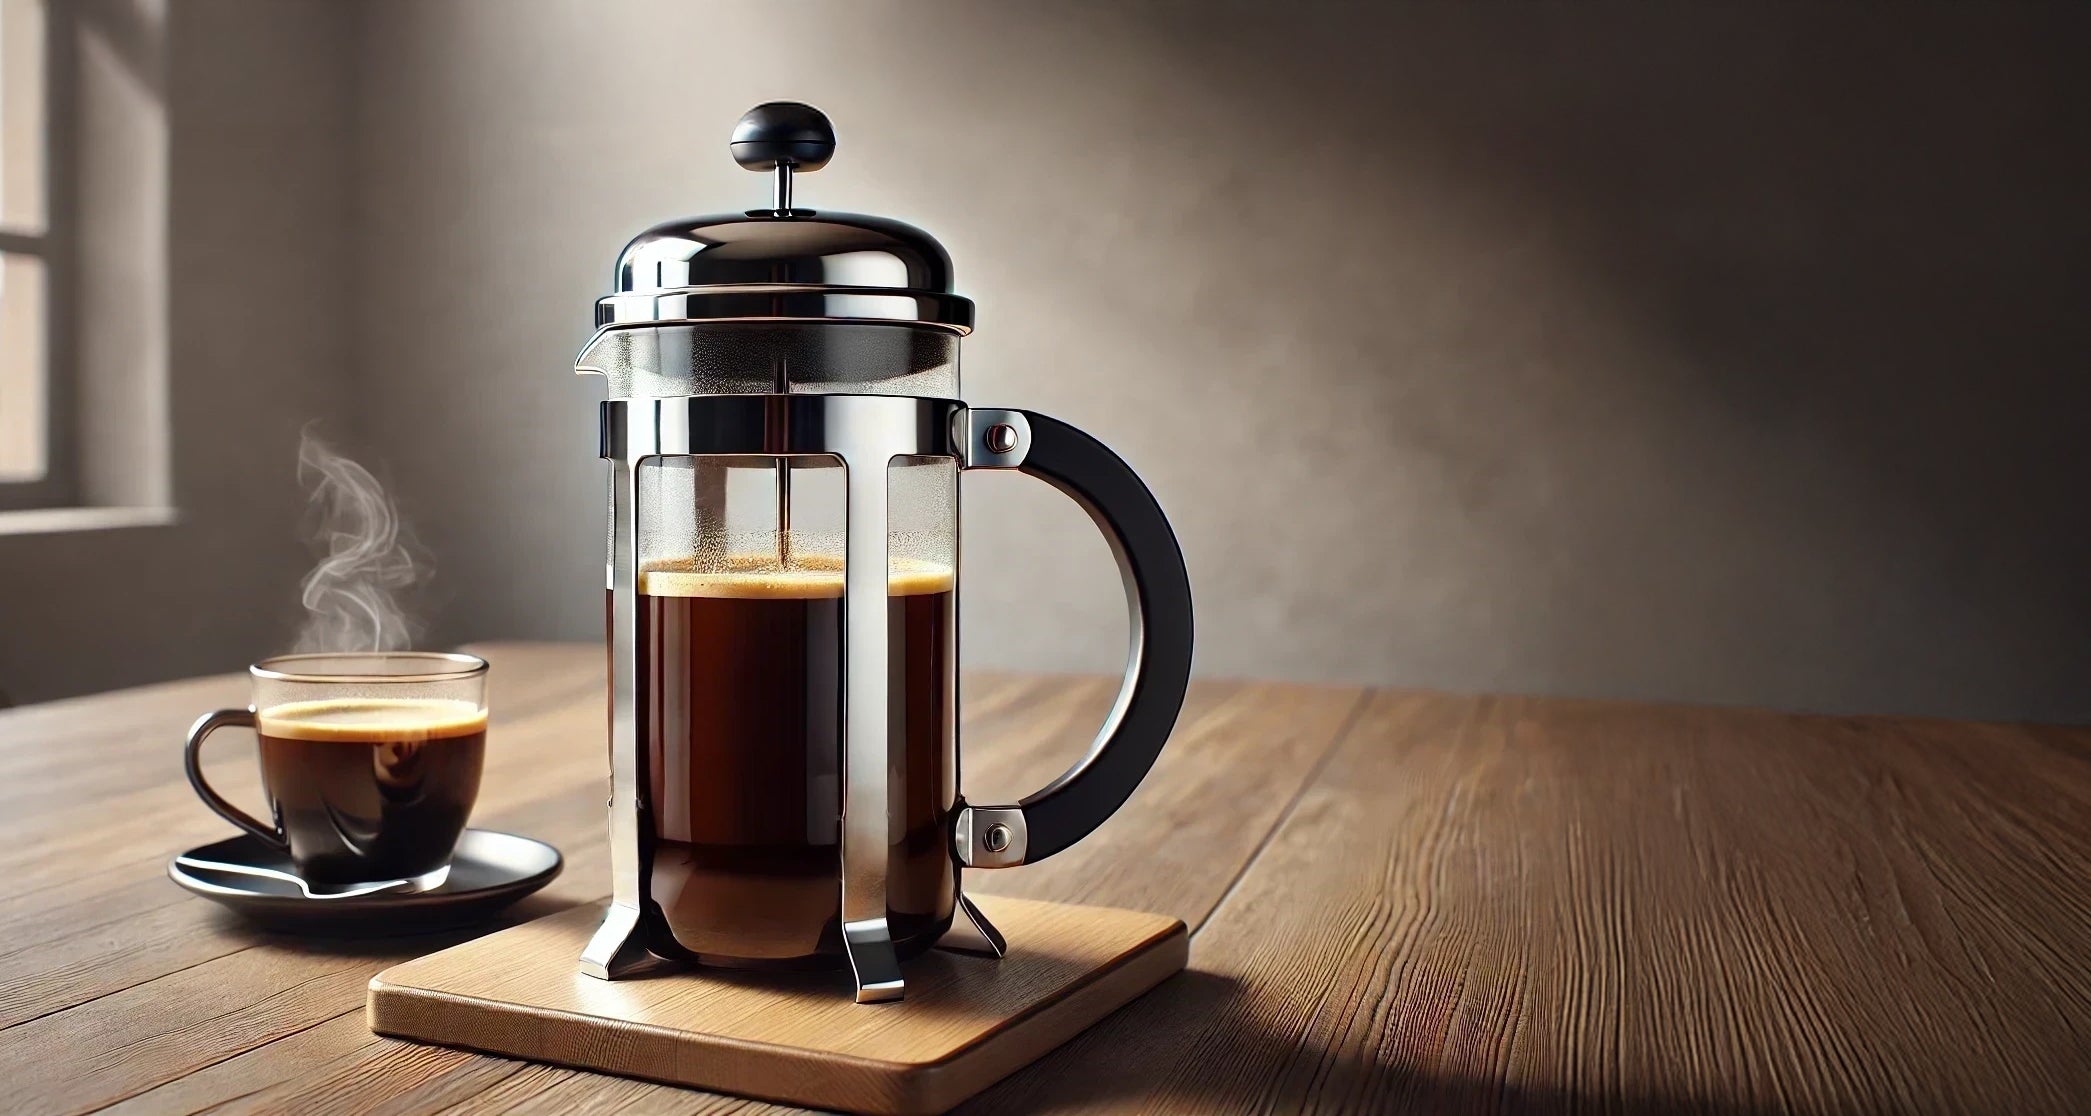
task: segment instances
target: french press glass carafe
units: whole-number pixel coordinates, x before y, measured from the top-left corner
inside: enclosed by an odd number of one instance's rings
[[[600,448],[610,463],[608,597],[613,904],[580,961],[583,973],[614,980],[652,957],[729,967],[850,967],[861,1003],[901,998],[901,960],[937,943],[1001,955],[1003,939],[960,891],[960,867],[1001,868],[1037,861],[1077,842],[1119,808],[1151,766],[1181,710],[1193,651],[1188,576],[1172,530],[1149,490],[1118,456],[1078,429],[1035,412],[971,407],[959,401],[959,339],[972,330],[973,304],[953,293],[949,256],[927,233],[892,220],[795,208],[792,176],[823,167],[835,147],[829,120],[805,104],[770,103],[743,116],[730,147],[741,166],[775,175],[770,208],[660,224],[627,244],[576,370],[607,377]],[[971,806],[958,794],[958,471],[1009,467],[1040,477],[1079,501],[1111,541],[1134,616],[1128,673],[1109,718],[1086,757],[1048,787],[1012,806]]]

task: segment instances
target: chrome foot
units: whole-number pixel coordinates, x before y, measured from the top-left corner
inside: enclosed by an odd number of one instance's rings
[[[904,983],[885,918],[844,924],[844,945],[856,982],[856,1003],[898,1002],[904,995]]]
[[[970,899],[961,893],[957,901],[957,910],[950,929],[936,942],[936,948],[957,952],[1000,958],[1007,953],[1006,939]]]
[[[621,979],[653,960],[639,933],[639,911],[633,907],[613,903],[607,910],[604,919],[581,956],[579,968],[582,974],[604,980]]]

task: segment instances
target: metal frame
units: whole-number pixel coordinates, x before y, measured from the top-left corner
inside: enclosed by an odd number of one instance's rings
[[[947,293],[833,285],[745,283],[624,292],[602,297],[595,306],[598,329],[702,321],[853,321],[933,327],[966,336],[973,330],[973,306],[969,300]]]
[[[608,400],[601,404],[601,455],[612,463],[612,553],[607,576],[611,595],[611,799],[609,805],[614,898],[605,918],[581,957],[581,972],[602,979],[619,979],[648,962],[648,896],[642,832],[645,803],[640,755],[637,611],[638,537],[636,487],[639,467],[651,457],[708,455],[815,456],[840,458],[846,473],[842,823],[839,882],[844,944],[861,1002],[900,1000],[905,987],[886,918],[889,841],[887,468],[896,456],[944,456],[974,465],[976,438],[987,436],[971,414],[1005,416],[1012,412],[971,412],[956,400],[895,396],[775,394]],[[1000,956],[1006,947],[1003,937],[960,892],[949,946]],[[1023,459],[1020,442],[994,453],[980,447],[980,467],[1013,467]]]

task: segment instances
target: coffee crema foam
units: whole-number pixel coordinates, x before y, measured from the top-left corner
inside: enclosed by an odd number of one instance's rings
[[[785,566],[773,555],[734,555],[722,562],[692,558],[646,562],[637,576],[637,591],[647,596],[755,599],[824,599],[844,596],[845,578],[842,560],[822,554],[795,559]],[[955,586],[955,571],[947,564],[902,557],[889,561],[888,595],[895,597],[925,595],[951,591]]]
[[[370,744],[439,740],[485,732],[488,714],[471,701],[429,698],[386,699],[382,698],[341,698],[286,703],[268,707],[257,714],[258,732],[274,738]]]

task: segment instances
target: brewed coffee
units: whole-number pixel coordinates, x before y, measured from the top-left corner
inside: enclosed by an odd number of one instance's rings
[[[444,866],[452,855],[478,792],[484,757],[487,715],[475,702],[437,699],[344,698],[281,704],[258,711],[257,723],[263,779],[277,830],[287,838],[296,870],[309,881],[338,883],[416,877]]]
[[[839,923],[839,839],[844,578],[839,560],[817,558],[740,557],[721,563],[654,563],[639,573],[639,650],[650,829],[650,892],[675,940],[656,948],[722,965],[838,965],[844,962]],[[890,930],[903,956],[927,947],[950,925],[957,885],[946,829],[955,798],[954,576],[949,566],[896,560],[889,577],[891,774],[895,807],[887,886]]]

